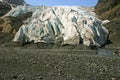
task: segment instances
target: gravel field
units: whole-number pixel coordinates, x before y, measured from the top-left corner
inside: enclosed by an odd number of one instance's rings
[[[15,48],[13,49],[0,47],[0,80],[120,80],[120,56],[118,55],[100,55],[96,54],[96,50],[89,50],[83,51],[85,50],[80,50],[54,49],[25,49]]]

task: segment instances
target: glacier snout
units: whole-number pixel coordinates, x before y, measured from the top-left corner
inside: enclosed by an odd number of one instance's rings
[[[33,11],[33,13],[32,17],[27,20],[24,25],[21,26],[19,30],[16,34],[14,40],[15,41],[20,41],[24,42],[29,41],[40,42],[51,43],[55,43],[60,41],[64,44],[80,44],[81,41],[84,45],[89,46],[91,45],[100,46],[106,43],[107,41],[109,32],[108,31],[104,26],[103,28],[103,22],[97,18],[95,16],[92,12],[88,11],[81,7],[54,7],[38,8],[37,6],[36,10]]]

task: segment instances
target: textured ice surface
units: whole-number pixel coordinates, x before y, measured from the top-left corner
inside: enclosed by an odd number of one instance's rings
[[[54,43],[61,42],[64,44],[80,44],[80,42],[87,46],[93,45],[100,46],[106,43],[108,34],[108,31],[103,25],[104,22],[100,20],[96,17],[94,11],[93,13],[91,9],[75,6],[57,6],[51,7],[41,6],[37,7],[25,6],[18,6],[18,7],[11,10],[7,15],[8,16],[16,16],[23,13],[29,12],[33,12],[33,13],[32,17],[26,20],[24,24],[24,25],[21,26],[19,30],[16,34],[14,40],[15,41],[24,41],[22,42],[31,41],[37,42]]]

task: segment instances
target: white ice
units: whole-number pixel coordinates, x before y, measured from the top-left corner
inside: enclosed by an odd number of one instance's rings
[[[21,26],[19,30],[16,34],[14,40],[15,41],[24,41],[22,42],[30,41],[39,42],[52,43],[56,43],[60,41],[63,43],[61,44],[80,44],[80,42],[87,46],[93,45],[100,46],[103,44],[105,44],[107,40],[109,32],[108,31],[103,25],[105,22],[98,19],[92,9],[88,8],[81,7],[77,6],[71,6],[73,7],[67,6],[56,6],[52,7],[44,6],[35,7],[27,6],[18,6],[18,7],[11,10],[6,16],[15,16],[19,15],[23,13],[29,12],[33,12],[33,13],[32,17],[27,19],[24,24],[24,25]]]

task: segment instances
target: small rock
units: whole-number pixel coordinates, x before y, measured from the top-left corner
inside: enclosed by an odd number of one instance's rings
[[[62,73],[58,73],[59,77],[61,74]]]
[[[12,78],[17,79],[18,75],[13,75]]]
[[[119,56],[120,52],[119,51],[115,51],[114,53],[113,51],[113,55],[115,55]]]
[[[116,55],[115,51],[113,54],[114,55]]]
[[[24,76],[23,78],[22,76],[22,80],[25,80]]]
[[[38,79],[43,80],[43,77],[41,76],[39,76]]]
[[[37,64],[37,61],[33,61],[33,64]]]
[[[111,78],[111,80],[117,80],[115,78]]]
[[[4,78],[0,77],[0,80],[4,80]]]

